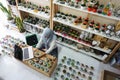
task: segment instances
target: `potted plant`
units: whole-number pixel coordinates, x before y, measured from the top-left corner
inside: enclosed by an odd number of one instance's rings
[[[97,7],[95,6],[94,5],[92,11],[95,12],[97,12]]]
[[[70,3],[71,8],[72,7],[74,7],[74,2],[72,0]]]
[[[81,9],[84,10],[86,9],[86,6],[87,0],[83,0],[81,5]]]
[[[15,7],[16,3],[15,0],[7,0],[10,5],[14,5]]]
[[[61,75],[61,79],[64,80],[65,78],[65,76],[63,75]]]
[[[23,21],[19,18],[21,17],[16,17],[15,15],[15,21],[18,28],[21,33],[25,32],[25,30],[23,26]]]
[[[95,27],[95,32],[99,32],[100,28],[100,24],[98,22]]]
[[[106,28],[106,24],[104,24],[101,28],[101,33],[105,33]]]
[[[95,5],[97,3],[96,0],[91,0],[90,3],[91,5]]]
[[[93,19],[90,23],[90,24],[94,25],[94,21]]]
[[[78,76],[82,75],[81,74],[81,72],[78,72]]]
[[[93,30],[93,24],[90,24],[88,28],[89,30]]]
[[[80,24],[81,22],[82,24],[82,20],[81,15],[78,19]]]
[[[78,24],[78,20],[77,19],[74,21],[74,25],[77,25]]]
[[[13,20],[13,18],[10,10],[8,9],[4,6],[3,5],[0,1],[0,8],[2,12],[6,14],[7,18],[7,20],[10,20],[8,21]]]
[[[84,4],[81,4],[81,9],[84,10],[86,9],[86,4],[82,3]]]
[[[70,73],[68,71],[67,73],[67,77],[70,77]]]
[[[86,29],[87,27],[87,22],[85,20],[81,25],[82,28]]]
[[[60,0],[60,4],[65,4],[65,1],[64,0]]]
[[[89,5],[87,9],[88,11],[92,11],[92,9],[93,9],[91,5]]]
[[[97,10],[98,13],[101,14],[103,10],[104,6],[103,4],[99,6]]]

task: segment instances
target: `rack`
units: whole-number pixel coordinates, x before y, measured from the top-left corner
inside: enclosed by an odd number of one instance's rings
[[[33,10],[30,10],[21,6],[18,6],[18,10],[26,12],[37,16],[42,17],[48,20],[50,19],[50,15],[45,14],[43,13],[37,12],[33,12]]]
[[[120,20],[120,18],[118,18],[114,16],[109,16],[96,13],[85,10],[87,9],[83,10],[78,8],[70,7],[70,6],[58,3],[56,0],[54,0],[54,2],[53,3],[57,5],[69,8],[75,10],[83,12],[88,13],[99,16],[105,18],[116,20]]]
[[[86,18],[87,17],[94,16],[105,18],[111,20],[120,21],[120,18],[118,17],[105,15],[97,13],[90,11],[89,11],[86,9],[84,9],[84,10],[80,8],[76,8],[72,6],[67,5],[66,3],[62,4],[59,2],[57,1],[59,0],[54,0],[53,3],[53,11],[52,15],[53,13],[52,18],[53,16],[52,22],[53,20],[52,25],[51,29],[52,28],[53,30],[55,26],[54,25],[55,23],[59,23],[70,27],[73,29],[80,31],[83,31],[91,33],[95,35],[96,35],[112,40],[116,41],[118,44],[116,44],[116,46],[111,50],[107,49],[109,50],[106,50],[96,46],[95,47],[80,41],[76,40],[65,35],[61,33],[55,32],[56,34],[57,35],[70,40],[75,42],[86,46],[97,50],[100,51],[104,52],[106,54],[102,55],[99,55],[101,56],[88,52],[83,51],[85,50],[80,50],[71,45],[65,44],[67,43],[59,42],[58,43],[71,48],[75,50],[83,53],[93,57],[101,61],[105,62],[105,63],[109,61],[110,58],[114,55],[118,48],[119,46],[120,48],[120,38],[119,38],[115,36],[107,36],[107,35],[100,32],[96,32],[95,30],[91,30],[87,28],[82,28],[81,24],[79,24],[75,25],[75,24],[70,22],[66,20],[60,19],[62,18],[58,19],[54,16],[56,15],[58,11],[62,13],[63,12],[72,14],[72,11],[80,12],[81,14],[81,12],[87,14]],[[65,10],[69,9],[70,11],[68,12]],[[76,14],[74,13],[73,13],[74,15]]]
[[[61,33],[55,32],[55,34],[62,37],[75,42],[79,44],[85,45],[86,46],[97,50],[106,53],[103,55],[98,55],[88,52],[83,51],[85,50],[81,50],[77,49],[77,47],[70,45],[67,44],[62,42],[57,41],[57,43],[61,44],[65,46],[70,47],[70,48],[83,53],[87,55],[91,56],[101,61],[105,62],[105,63],[109,61],[109,59],[113,56],[120,46],[120,38],[119,38],[115,36],[107,36],[107,35],[100,32],[97,32],[93,30],[91,30],[87,28],[82,28],[81,24],[75,25],[74,23],[70,23],[70,22],[57,19],[54,17],[57,12],[59,11],[64,12],[64,10],[62,10],[61,9],[62,6],[62,9],[70,9],[70,13],[73,14],[71,11],[76,11],[80,13],[84,13],[87,14],[86,17],[91,18],[91,16],[100,17],[104,18],[108,20],[108,19],[112,21],[116,21],[114,22],[120,21],[120,18],[118,17],[105,15],[97,13],[90,11],[89,11],[86,9],[77,8],[70,6],[66,4],[62,4],[58,2],[56,1],[58,0],[47,0],[49,1],[50,13],[48,14],[43,14],[42,12],[38,11],[37,12],[28,8],[26,8],[22,6],[18,5],[18,0],[16,0],[16,7],[19,13],[19,15],[21,18],[22,19],[27,18],[25,17],[29,15],[28,14],[47,20],[50,22],[50,28],[53,29],[55,28],[54,23],[56,23],[56,22],[70,27],[70,28],[74,29],[78,31],[83,31],[99,36],[103,37],[109,40],[112,40],[117,42],[116,46],[111,50],[112,49],[104,49],[97,46],[93,46],[89,44],[87,44],[83,42],[69,37],[64,35]],[[34,26],[34,27],[42,30],[45,29],[41,26],[35,25],[30,23],[24,22],[25,23],[31,25],[29,26]],[[39,2],[40,1],[36,0],[34,1],[30,0],[26,0],[29,2],[31,2],[35,3],[37,5],[39,5]],[[35,33],[32,31],[27,29],[27,31],[32,32],[30,33]],[[36,3],[34,2],[38,2],[38,3]],[[45,4],[47,4],[46,2]],[[66,12],[67,14],[67,11]]]

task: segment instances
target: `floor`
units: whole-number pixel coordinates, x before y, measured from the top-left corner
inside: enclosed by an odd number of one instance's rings
[[[52,80],[53,75],[51,78],[47,77],[40,73],[39,73],[36,71],[28,67],[22,63],[10,56],[4,55],[6,56],[0,56],[0,78],[1,76],[0,80]],[[80,62],[88,65],[93,66],[95,67],[95,71],[97,72],[95,72],[96,78],[95,80],[100,80],[101,76],[101,72],[104,70],[107,70],[120,74],[120,71],[114,68],[109,66],[110,65],[104,64],[93,58],[83,54],[84,53],[76,52],[73,50],[58,44],[58,45],[61,49],[59,53],[59,58],[58,62],[59,64],[61,57],[62,59],[62,56],[66,55],[66,56],[74,59],[80,61]],[[6,35],[10,35],[25,41],[25,39],[24,34],[26,33],[21,34],[16,31],[8,29],[4,27],[5,25],[0,24],[0,39]]]

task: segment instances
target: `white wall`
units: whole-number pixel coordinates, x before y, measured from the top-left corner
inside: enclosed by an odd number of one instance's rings
[[[7,19],[6,15],[0,10],[0,22],[6,23],[6,19]],[[6,0],[0,0],[0,1],[3,5],[7,7]]]

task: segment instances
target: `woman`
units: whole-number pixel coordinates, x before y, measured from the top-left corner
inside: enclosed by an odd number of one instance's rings
[[[38,43],[36,46],[36,48],[41,49],[39,50],[46,51],[44,52],[52,55],[56,57],[57,59],[58,57],[58,51],[56,43],[56,36],[52,30],[50,28],[46,27],[44,30]]]

